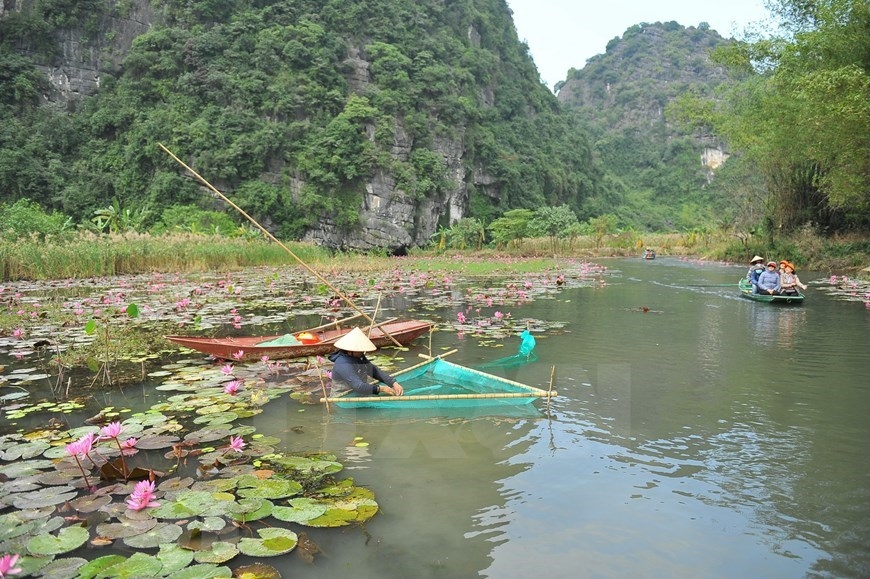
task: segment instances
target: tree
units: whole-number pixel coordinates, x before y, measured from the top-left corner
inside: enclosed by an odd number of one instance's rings
[[[527,234],[527,227],[534,214],[533,211],[526,209],[515,209],[506,212],[503,216],[493,221],[488,228],[495,244],[500,247],[505,247],[511,243],[518,248],[522,240]]]
[[[550,241],[552,251],[555,256],[558,252],[559,240],[568,238],[572,229],[578,222],[576,214],[566,205],[562,205],[555,207],[543,207],[536,210],[527,227],[530,235],[536,236],[547,236]]]

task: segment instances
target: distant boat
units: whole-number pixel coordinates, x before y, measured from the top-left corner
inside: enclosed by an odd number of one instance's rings
[[[272,359],[285,359],[328,354],[335,350],[334,342],[353,329],[353,327],[335,327],[335,323],[291,334],[255,337],[230,337],[216,338],[170,335],[165,338],[179,345],[222,359],[245,361],[260,360],[264,355]],[[393,339],[401,345],[406,346],[430,330],[433,324],[429,321],[392,319],[373,326],[368,338],[378,347],[394,345]],[[367,330],[364,324],[360,329]]]
[[[328,402],[344,408],[368,407],[372,408],[409,409],[452,407],[469,407],[501,405],[506,406],[526,405],[539,398],[545,399],[557,396],[557,392],[544,390],[443,360],[442,357],[436,357],[392,375],[403,384],[404,396],[358,396],[353,393],[349,395],[321,398],[320,402]]]
[[[654,250],[647,248],[644,253],[643,258],[648,260],[652,260],[656,258],[656,253]]]
[[[747,279],[743,278],[738,282],[738,287],[743,297],[754,301],[763,302],[786,305],[799,305],[804,301],[805,297],[802,293],[797,293],[796,295],[764,294],[755,293],[755,289]]]

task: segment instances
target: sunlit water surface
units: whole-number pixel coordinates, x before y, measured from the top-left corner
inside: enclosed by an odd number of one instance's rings
[[[269,561],[289,577],[352,577],[359,579],[393,577],[870,577],[870,462],[868,456],[870,393],[867,351],[870,313],[861,303],[838,301],[811,286],[804,306],[784,308],[742,300],[731,286],[744,268],[660,258],[608,261],[614,273],[603,287],[564,290],[555,297],[511,309],[512,316],[565,322],[564,329],[537,336],[537,361],[508,370],[507,378],[546,389],[552,380],[560,395],[550,405],[421,411],[345,409],[304,406],[286,398],[268,404],[266,412],[250,420],[260,433],[280,436],[287,451],[328,451],[336,454],[357,483],[373,488],[382,511],[362,527],[307,531],[323,550],[310,566],[291,555]],[[519,338],[496,350],[449,331],[434,334],[432,350],[460,349],[449,360],[473,367],[515,352]],[[458,310],[397,310],[385,302],[385,313],[453,320]],[[429,349],[423,338],[404,357],[408,366]],[[801,272],[804,283],[819,276]]]

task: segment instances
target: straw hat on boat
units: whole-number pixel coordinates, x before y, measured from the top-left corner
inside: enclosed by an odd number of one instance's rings
[[[363,332],[360,328],[356,327],[348,333],[335,342],[335,348],[349,352],[371,352],[376,350],[377,348]]]

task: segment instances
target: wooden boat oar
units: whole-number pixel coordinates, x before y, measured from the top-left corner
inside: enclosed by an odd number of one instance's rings
[[[373,319],[360,309],[350,298],[345,295],[326,278],[311,267],[248,214],[205,179],[180,159],[161,143],[156,144],[188,171],[197,179],[259,229],[265,236],[277,244],[304,268],[322,282],[351,307],[362,315],[369,321],[373,323]],[[399,349],[404,347],[389,333],[383,332]]]

